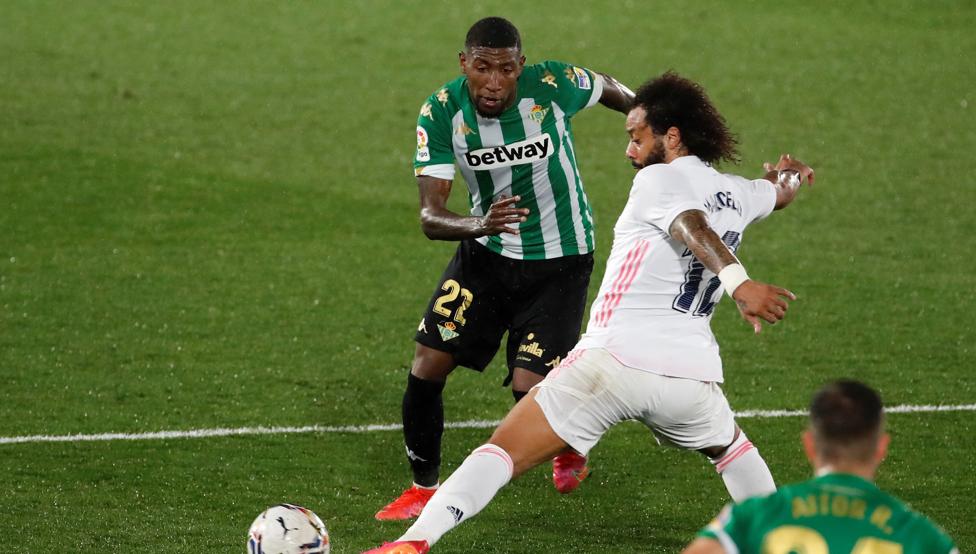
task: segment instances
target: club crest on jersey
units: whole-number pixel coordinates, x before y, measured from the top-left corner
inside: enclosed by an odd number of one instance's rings
[[[510,144],[484,148],[465,153],[464,157],[468,166],[473,169],[484,170],[493,169],[534,162],[546,159],[553,153],[553,145],[550,135],[542,132],[539,136]]]
[[[549,111],[549,108],[544,108],[540,105],[537,104],[532,107],[528,114],[528,118],[540,125],[541,125],[546,115]]]
[[[433,121],[432,108],[431,103],[427,102],[421,107],[419,115],[422,117],[426,117]]]
[[[455,331],[456,327],[455,324],[451,322],[445,322],[445,323],[437,325],[440,334],[443,341],[447,342],[448,341],[456,338],[460,335]]]
[[[419,162],[426,162],[430,160],[430,155],[428,146],[429,139],[426,130],[421,126],[417,126],[417,149],[416,160]]]
[[[558,84],[554,75],[550,71],[546,71],[540,81],[545,84],[549,85],[555,88],[558,88]]]
[[[449,91],[445,88],[441,88],[436,94],[436,98],[441,104],[446,106],[449,98]]]

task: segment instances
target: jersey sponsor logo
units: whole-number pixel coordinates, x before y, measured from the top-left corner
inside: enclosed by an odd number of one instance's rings
[[[421,107],[419,115],[422,117],[426,117],[433,121],[432,108],[431,103],[427,102]]]
[[[558,84],[554,75],[550,71],[546,71],[540,81],[545,84],[549,85],[555,88],[558,88]]]
[[[422,332],[426,334],[428,333],[426,326],[425,318],[422,318],[419,325],[417,330],[418,332]]]
[[[436,98],[441,104],[446,106],[449,98],[449,91],[445,88],[441,88],[436,94]]]
[[[545,366],[555,369],[557,367],[558,367],[562,360],[561,356],[557,356],[545,364]]]
[[[425,129],[421,126],[417,126],[417,147],[416,160],[419,162],[426,162],[430,160],[430,155],[428,146],[429,138]]]
[[[537,104],[533,106],[528,114],[529,119],[530,119],[540,125],[541,125],[550,108],[544,108],[540,105]]]
[[[574,81],[578,88],[584,90],[588,90],[592,87],[590,78],[588,73],[584,69],[574,66],[572,69],[575,76]]]
[[[445,322],[445,323],[437,325],[439,332],[441,336],[442,340],[446,342],[458,338],[459,334],[456,330],[456,325],[451,322]]]
[[[520,353],[525,353],[533,355],[540,358],[544,355],[545,350],[541,348],[538,340],[527,344],[524,343],[519,346],[518,351]],[[527,340],[532,341],[534,338],[534,333],[529,333],[526,338]]]
[[[485,170],[512,166],[546,159],[552,154],[553,150],[551,137],[544,133],[537,137],[510,144],[480,149],[464,153],[464,157],[468,166],[473,169]]]

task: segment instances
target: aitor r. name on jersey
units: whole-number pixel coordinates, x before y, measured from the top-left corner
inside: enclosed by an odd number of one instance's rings
[[[494,200],[502,195],[521,196],[519,207],[529,208],[528,220],[518,225],[520,235],[505,234],[476,239],[491,250],[509,258],[532,260],[549,259],[592,252],[594,246],[592,213],[577,166],[570,118],[581,110],[596,103],[602,94],[603,82],[599,75],[588,70],[559,62],[548,61],[525,67],[519,78],[516,103],[497,117],[487,118],[478,114],[468,92],[467,81],[463,76],[446,84],[429,97],[421,108],[417,128],[417,148],[414,162],[415,174],[453,180],[457,166],[467,184],[472,215],[483,216]]]

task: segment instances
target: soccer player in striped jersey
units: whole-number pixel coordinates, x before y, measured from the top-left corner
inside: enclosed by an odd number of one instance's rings
[[[578,338],[593,261],[594,231],[592,213],[577,164],[570,118],[596,102],[626,114],[634,93],[610,77],[581,67],[553,61],[526,66],[517,29],[505,19],[492,17],[475,22],[467,34],[464,50],[459,54],[462,75],[434,91],[422,106],[418,119],[414,166],[420,194],[420,218],[423,231],[429,239],[461,241],[454,256],[439,281],[415,336],[416,349],[402,404],[406,451],[413,473],[413,485],[375,515],[379,520],[415,518],[438,485],[444,415],[442,393],[448,376],[458,365],[482,371],[495,355],[505,332],[508,376],[516,402],[557,365]],[[554,460],[554,483],[561,493],[574,489],[587,474],[586,459],[569,452]],[[465,180],[471,205],[469,216],[455,213],[446,208],[457,168]]]
[[[585,456],[611,426],[628,419],[644,422],[659,442],[702,453],[711,460],[734,501],[774,492],[775,484],[763,458],[739,427],[719,384],[723,381],[722,364],[710,325],[711,313],[725,290],[736,303],[741,314],[759,333],[763,320],[772,324],[783,318],[792,293],[785,289],[750,279],[734,253],[747,226],[792,203],[802,181],[813,182],[813,169],[785,154],[760,180],[717,172],[710,164],[723,160],[737,161],[736,140],[699,85],[669,72],[641,86],[625,122],[630,140],[626,153],[637,171],[627,203],[616,224],[614,241],[598,296],[591,309],[587,331],[561,364],[514,406],[486,444],[474,450],[432,497],[415,523],[398,540],[375,549],[370,553],[423,554],[446,532],[478,513],[508,481],[559,453],[573,451]]]
[[[800,552],[809,554],[850,553],[959,554],[953,542],[938,526],[897,499],[879,489],[872,481],[887,451],[889,436],[884,430],[884,414],[880,395],[865,384],[849,380],[840,380],[827,385],[814,395],[810,409],[810,423],[802,438],[805,450],[817,476],[809,481],[783,487],[774,494],[763,498],[754,498],[733,506],[727,506],[684,552],[688,554],[785,553]]]

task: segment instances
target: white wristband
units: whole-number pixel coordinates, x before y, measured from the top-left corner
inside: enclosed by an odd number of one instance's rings
[[[733,263],[725,267],[719,272],[718,276],[726,291],[729,297],[732,298],[734,292],[741,284],[749,279],[745,269],[740,263]]]

